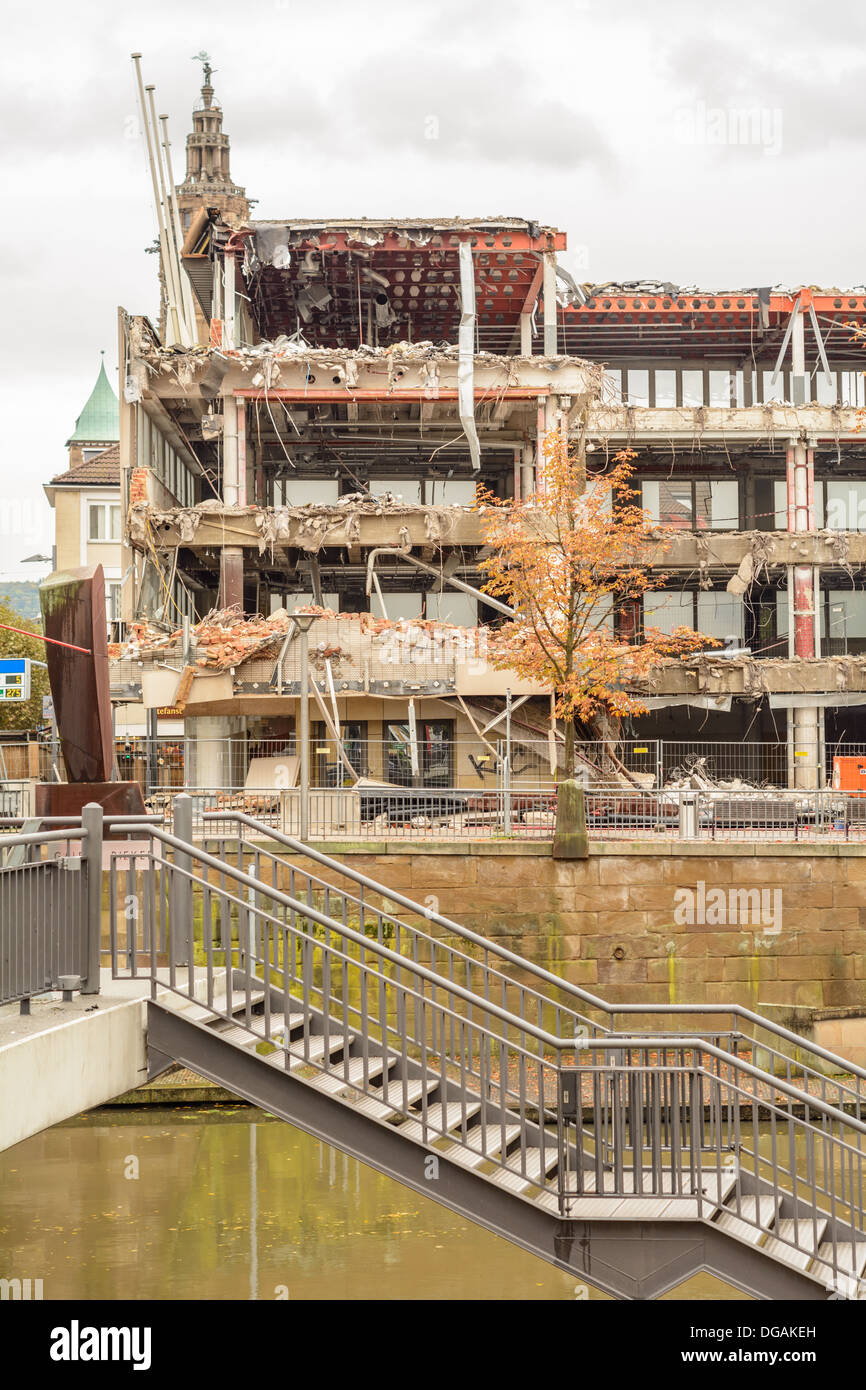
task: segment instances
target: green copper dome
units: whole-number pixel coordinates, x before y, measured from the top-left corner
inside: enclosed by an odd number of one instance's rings
[[[76,422],[73,433],[67,444],[91,442],[108,444],[119,440],[119,411],[118,400],[106,374],[103,360],[100,366],[99,374],[92,392]]]

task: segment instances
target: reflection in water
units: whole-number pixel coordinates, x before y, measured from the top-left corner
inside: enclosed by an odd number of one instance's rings
[[[100,1110],[40,1134],[0,1154],[0,1277],[42,1278],[45,1298],[218,1299],[573,1299],[584,1296],[573,1278],[295,1129],[251,1109]],[[712,1279],[701,1277],[678,1289],[673,1297],[715,1299],[739,1296]],[[589,1299],[605,1297],[590,1288]]]

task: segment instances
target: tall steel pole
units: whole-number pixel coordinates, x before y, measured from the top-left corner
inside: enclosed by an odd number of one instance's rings
[[[310,780],[309,748],[310,744],[309,697],[309,633],[307,627],[301,627],[300,632],[300,709],[299,713],[300,735],[300,839],[305,842],[309,834],[309,802]]]
[[[170,150],[171,146],[168,133],[168,116],[163,114],[158,118],[162,129],[162,146],[165,153],[165,162],[167,178],[168,214],[171,218],[177,257],[178,271],[185,318],[188,332],[191,342],[195,342],[195,309],[189,277],[183,265],[181,253],[183,244],[183,237],[174,181]]]
[[[160,146],[154,94],[155,88],[151,83],[145,88],[148,98],[158,177],[166,235],[172,290],[175,299],[181,345],[189,346],[189,332],[187,326],[180,278],[181,274],[179,249],[176,245],[167,188],[167,183]]]
[[[145,91],[140,69],[141,53],[132,53],[132,58],[136,73],[148,159],[158,222],[162,269],[165,281],[165,289],[167,301],[167,332],[171,337],[171,346],[182,342],[179,320],[179,306],[173,300],[173,288],[169,253],[168,234],[163,215],[163,209],[159,191],[155,153],[152,143]]]

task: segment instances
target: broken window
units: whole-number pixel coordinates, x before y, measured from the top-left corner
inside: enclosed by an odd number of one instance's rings
[[[744,608],[742,596],[730,595],[724,592],[707,591],[697,594],[697,630],[707,635],[721,639],[732,635],[742,642],[744,634]]]
[[[669,591],[654,591],[644,595],[644,628],[654,627],[669,635],[678,626],[694,627],[694,596],[691,592]]]
[[[417,721],[414,748],[409,723],[389,723],[384,726],[385,751],[387,756],[387,781],[406,786],[447,787],[453,785],[454,751],[454,720],[434,721]]]
[[[669,369],[660,369],[655,371],[655,405],[660,408],[672,408],[676,406],[676,371]]]
[[[828,529],[847,531],[866,531],[866,481],[844,480],[834,481],[828,480],[824,484],[826,491],[826,525]]]
[[[344,762],[339,756],[336,743],[323,720],[313,724],[311,750],[312,784],[318,787],[334,787],[355,785]],[[344,755],[358,776],[368,776],[368,733],[366,721],[347,721],[340,727],[341,743]]]
[[[682,403],[684,407],[698,408],[704,405],[704,394],[703,371],[690,369],[682,371]]]
[[[712,530],[736,530],[739,526],[739,484],[737,479],[710,480],[706,479],[666,479],[662,480],[644,480],[641,485],[642,505],[654,520],[665,526],[677,529]]]
[[[628,369],[627,376],[628,405],[633,406],[645,407],[649,405],[649,371],[645,369]]]
[[[710,370],[709,375],[709,402],[711,406],[727,408],[735,404],[736,400],[734,383],[731,372],[727,370]]]

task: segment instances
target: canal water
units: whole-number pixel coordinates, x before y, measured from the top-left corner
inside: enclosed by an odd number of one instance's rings
[[[147,1108],[97,1110],[27,1140],[0,1155],[0,1277],[42,1279],[44,1299],[350,1299],[591,1300],[606,1296],[297,1130],[248,1107]],[[675,1299],[728,1299],[742,1296],[709,1276],[700,1276],[668,1295]]]

